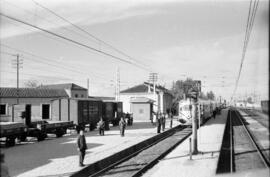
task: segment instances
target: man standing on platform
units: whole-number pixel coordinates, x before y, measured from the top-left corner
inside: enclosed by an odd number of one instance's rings
[[[162,131],[165,131],[166,118],[166,114],[164,113],[163,112],[162,121]]]
[[[80,133],[77,139],[77,144],[78,148],[77,148],[79,152],[79,165],[80,167],[85,166],[83,163],[85,155],[85,152],[87,148],[86,140],[84,135],[84,131],[82,130],[80,130]]]
[[[124,134],[124,133],[126,125],[126,124],[125,120],[122,116],[121,119],[119,123],[120,133],[120,134],[123,138]]]
[[[157,115],[157,133],[160,133],[162,121],[161,123],[161,116],[162,116],[160,112],[158,112]]]
[[[104,122],[102,117],[101,116],[99,123],[98,121],[99,134],[102,136],[104,136],[105,122]]]

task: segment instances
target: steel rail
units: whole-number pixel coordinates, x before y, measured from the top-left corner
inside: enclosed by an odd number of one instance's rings
[[[165,139],[171,136],[176,133],[177,130],[174,131],[152,143],[145,147],[133,153],[126,157],[121,159],[105,168],[102,169],[98,171],[93,174],[89,175],[89,177],[95,177],[100,175],[111,169],[112,169],[119,164],[120,164],[125,161],[126,161],[131,158],[135,156],[141,152],[151,147]],[[178,130],[180,131],[185,130],[186,127],[182,128],[184,129]]]
[[[164,157],[174,149],[182,142],[190,136],[192,132],[192,130],[190,130],[190,132],[182,138],[175,144],[164,152],[157,157],[153,160],[151,161],[146,165],[139,170],[134,174],[133,173],[132,177],[139,177],[145,172],[149,169],[153,167],[158,161]]]
[[[256,143],[255,139],[246,125],[245,125],[241,119],[241,115],[238,114],[240,114],[236,109],[235,112],[236,110],[236,114],[238,118],[242,124],[246,132],[251,140],[251,141],[255,147],[261,158],[265,166],[268,168],[270,167],[270,163],[269,162],[262,152],[258,144]]]

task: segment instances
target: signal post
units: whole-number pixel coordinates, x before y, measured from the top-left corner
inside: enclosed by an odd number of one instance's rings
[[[197,136],[198,114],[198,90],[192,88],[188,95],[190,99],[191,103],[191,107],[192,123],[192,154],[198,154],[198,141]]]

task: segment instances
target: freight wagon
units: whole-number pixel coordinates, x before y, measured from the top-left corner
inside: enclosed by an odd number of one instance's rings
[[[115,126],[118,125],[121,117],[123,113],[122,110],[123,110],[122,106],[122,102],[108,101],[103,101],[102,111],[104,122],[105,120],[105,129],[108,130],[109,130],[109,124],[112,123],[114,127]]]
[[[77,129],[81,128],[83,129],[88,126],[89,126],[90,130],[94,130],[96,128],[97,124],[97,123],[102,115],[102,101],[97,99],[91,98],[64,98],[60,99],[57,99],[52,101],[52,108],[51,113],[53,122],[54,121],[73,121]]]
[[[21,104],[22,105],[14,105],[13,110],[13,114],[12,116],[14,120],[14,122],[0,122],[0,127],[1,131],[0,138],[5,138],[5,142],[7,146],[11,146],[15,145],[15,140],[16,138],[22,140],[20,141],[25,141],[27,136],[28,137],[36,137],[38,141],[42,141],[43,140],[47,137],[47,133],[51,133],[56,134],[57,137],[61,137],[62,135],[66,133],[66,129],[71,127],[73,126],[73,122],[69,121],[69,122],[58,121],[58,122],[39,120],[32,120],[31,117],[31,105],[29,104],[25,105]]]

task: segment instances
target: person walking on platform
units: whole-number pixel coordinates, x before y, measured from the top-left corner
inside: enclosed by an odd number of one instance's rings
[[[80,130],[80,133],[77,139],[77,144],[78,148],[77,148],[79,152],[79,165],[80,167],[85,166],[83,163],[85,155],[85,152],[87,148],[86,140],[84,135],[84,131],[82,130]]]
[[[217,109],[215,108],[213,111],[213,118],[215,119],[217,113]]]
[[[157,113],[157,133],[160,133],[162,121],[161,123],[161,115],[162,117],[161,113]]]
[[[99,122],[98,123],[99,134],[102,136],[104,136],[105,122],[104,122],[102,117],[101,117]]]
[[[162,125],[162,131],[164,132],[165,131],[166,119],[165,115],[166,117],[165,113],[163,113],[162,118],[162,123],[161,121]]]
[[[120,134],[123,138],[124,135],[126,124],[125,120],[122,116],[121,119],[119,123],[120,133]]]

